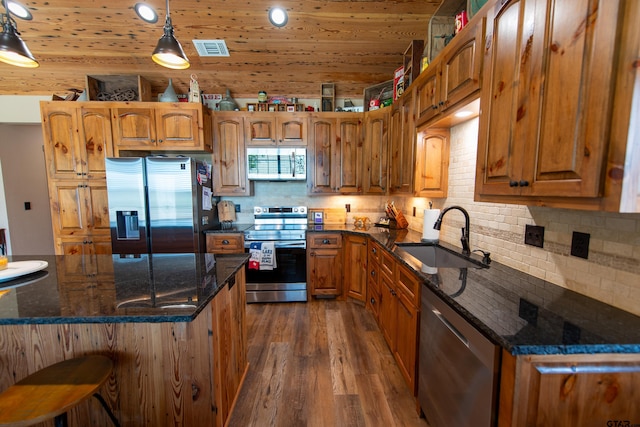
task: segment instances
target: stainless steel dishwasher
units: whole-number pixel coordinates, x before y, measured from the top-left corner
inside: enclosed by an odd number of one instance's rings
[[[431,427],[495,426],[497,417],[496,411],[497,401],[497,378],[499,358],[498,348],[431,291],[423,287],[421,307],[419,358],[419,402],[428,422]]]

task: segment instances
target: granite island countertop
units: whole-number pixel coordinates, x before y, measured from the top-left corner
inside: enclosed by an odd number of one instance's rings
[[[9,256],[9,262],[34,260],[46,261],[49,265],[45,269],[16,279],[0,283],[0,325],[19,324],[106,323],[139,322],[190,322],[203,310],[221,289],[229,283],[248,260],[248,254],[227,255],[191,254],[158,254],[134,256],[108,255],[20,256]]]
[[[486,268],[481,266],[482,256],[472,254],[471,259],[478,264],[478,268],[428,268],[401,248],[397,243],[418,243],[421,239],[421,233],[404,229],[399,230],[376,227],[357,229],[352,225],[311,225],[308,232],[339,231],[345,233],[365,234],[373,238],[394,255],[396,259],[413,270],[422,281],[423,288],[436,294],[490,339],[514,355],[543,354],[640,353],[640,317],[578,293],[524,273],[494,261]],[[461,248],[439,242],[440,247],[457,254],[461,254]]]

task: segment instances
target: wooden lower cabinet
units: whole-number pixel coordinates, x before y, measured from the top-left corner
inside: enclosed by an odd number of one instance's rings
[[[640,411],[638,385],[640,381],[640,356],[636,354],[591,354],[514,356],[503,350],[498,424],[500,427],[517,426],[632,426],[640,421]]]
[[[369,239],[367,247],[367,251],[368,255],[367,260],[367,289],[366,308],[372,311],[376,321],[379,321],[380,305],[380,266],[379,262],[381,249],[380,245],[372,239]]]
[[[309,233],[307,236],[307,281],[310,295],[315,296],[330,296],[339,298],[343,298],[342,285],[342,235],[339,233]]]
[[[419,311],[420,285],[418,278],[405,267],[396,262],[389,253],[383,252],[381,258],[383,267],[379,280],[379,296],[378,323],[382,333],[393,354],[400,370],[407,384],[414,395],[417,393],[417,383],[416,379],[417,365]],[[390,268],[393,274],[387,273]]]
[[[346,267],[344,270],[343,281],[348,296],[359,301],[365,302],[367,285],[367,236],[344,235],[344,264]]]

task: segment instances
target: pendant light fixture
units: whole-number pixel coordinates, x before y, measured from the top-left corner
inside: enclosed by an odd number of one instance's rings
[[[6,13],[0,13],[0,20],[3,30],[0,36],[0,61],[20,67],[33,68],[39,67],[39,64],[19,35],[15,21],[11,16],[6,3],[4,3]]]
[[[167,13],[164,28],[164,34],[160,39],[152,55],[153,61],[162,66],[173,69],[186,69],[190,67],[190,64],[179,42],[174,36],[173,31],[174,31],[170,16],[169,4],[169,0],[166,0],[166,11]]]

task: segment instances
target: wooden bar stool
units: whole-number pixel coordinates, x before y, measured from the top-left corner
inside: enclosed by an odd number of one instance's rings
[[[40,370],[16,383],[0,394],[0,426],[8,425],[16,427],[21,426],[28,426],[54,418],[55,427],[67,426],[67,411],[91,396],[95,396],[104,408],[115,426],[119,427],[118,422],[102,397],[95,392],[107,381],[113,367],[113,362],[108,357],[96,355],[85,356],[63,361]]]

